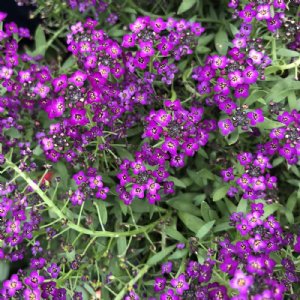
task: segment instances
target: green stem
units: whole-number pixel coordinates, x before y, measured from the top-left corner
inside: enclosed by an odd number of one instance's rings
[[[300,66],[300,58],[298,59],[292,63],[286,65],[280,66],[277,67],[281,69],[279,70],[286,70],[296,68]]]
[[[165,216],[154,222],[140,228],[134,230],[128,231],[117,232],[101,231],[97,231],[86,228],[76,224],[69,219],[64,214],[61,209],[57,207],[54,203],[40,188],[28,175],[24,173],[12,162],[7,160],[6,163],[9,166],[26,181],[26,182],[41,198],[44,202],[52,211],[52,212],[56,214],[58,218],[68,220],[67,225],[69,229],[72,229],[82,234],[89,235],[95,237],[108,237],[117,238],[123,236],[131,236],[146,233],[150,231],[156,227],[160,223],[162,219],[169,217],[170,213],[169,211]]]
[[[140,279],[147,273],[150,267],[149,265],[145,265],[139,272],[136,277],[135,277],[127,283],[121,291],[116,295],[115,300],[122,300],[128,289],[129,289]]]

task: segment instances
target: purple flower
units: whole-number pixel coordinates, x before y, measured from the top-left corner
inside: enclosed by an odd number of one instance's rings
[[[6,291],[7,294],[12,297],[15,295],[18,290],[22,289],[22,282],[21,282],[16,274],[13,274],[10,279],[3,282],[3,287]]]
[[[250,231],[251,229],[251,227],[247,221],[248,220],[243,219],[240,224],[237,225],[237,228],[241,234],[243,236],[247,235]]]
[[[34,271],[30,273],[29,277],[27,277],[24,279],[24,283],[34,289],[39,287],[40,284],[44,282],[44,277],[39,275],[37,271]]]
[[[161,273],[163,274],[167,274],[171,273],[173,264],[172,263],[171,261],[164,263],[163,265],[162,263],[161,269]]]
[[[220,120],[218,123],[218,125],[223,136],[224,134],[225,136],[231,133],[235,130],[235,128],[232,123],[230,119],[226,119],[224,120]]]
[[[166,278],[162,277],[163,278],[159,277],[156,277],[155,279],[154,286],[154,290],[155,292],[159,292],[165,289],[166,282]]]
[[[56,263],[52,263],[47,269],[47,271],[51,276],[53,278],[57,278],[60,272],[60,268]]]
[[[71,114],[70,120],[69,120],[71,125],[79,125],[83,126],[89,123],[89,121],[86,116],[86,110],[84,109],[80,109],[72,108],[70,112]]]
[[[259,20],[268,20],[271,16],[270,5],[268,4],[264,5],[258,5],[256,11],[257,9],[256,19]]]
[[[41,298],[41,294],[39,290],[40,289],[35,288],[32,290],[28,288],[26,290],[25,288],[24,294],[25,300],[40,300]]]
[[[230,280],[230,285],[233,289],[237,289],[241,294],[247,294],[249,288],[253,283],[253,277],[251,276],[246,276],[243,271],[242,271],[238,269],[235,273],[233,279]]]
[[[54,88],[54,92],[56,92],[56,93],[66,88],[67,86],[67,79],[68,81],[67,75],[64,74],[60,76],[61,77],[55,78],[52,82],[52,84]]]
[[[189,285],[186,281],[185,276],[184,274],[181,274],[176,278],[171,279],[170,283],[175,289],[176,287],[176,293],[180,295],[182,295],[184,291],[189,289]]]
[[[131,194],[134,198],[136,196],[141,199],[144,198],[144,194],[145,188],[143,185],[135,184],[134,183],[131,190]]]
[[[224,181],[226,182],[234,180],[234,172],[232,167],[229,168],[221,171],[221,175]]]
[[[255,111],[249,112],[247,113],[247,117],[248,117],[250,121],[250,125],[254,126],[258,123],[260,123],[264,121],[264,118],[262,109],[256,109]]]
[[[161,300],[179,300],[180,298],[176,295],[172,289],[170,289],[165,293],[161,294],[160,299]]]

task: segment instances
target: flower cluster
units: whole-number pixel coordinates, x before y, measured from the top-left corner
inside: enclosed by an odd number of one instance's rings
[[[263,155],[261,152],[256,153],[255,155],[249,152],[242,152],[237,155],[238,165],[223,170],[221,172],[222,179],[226,182],[232,183],[232,185],[227,194],[232,197],[238,192],[238,190],[233,183],[236,183],[243,193],[242,198],[250,200],[264,199],[270,203],[277,201],[277,177],[271,175],[268,171],[272,166],[268,157]],[[235,176],[235,170],[238,170],[237,179]]]
[[[3,282],[3,286],[1,290],[1,299],[5,300],[14,299],[20,297],[25,300],[30,300],[49,299],[53,297],[53,299],[62,300],[66,300],[67,296],[66,289],[57,287],[57,285],[55,281],[59,275],[60,271],[60,267],[54,263],[49,263],[46,258],[42,257],[37,258],[32,258],[30,261],[30,273],[26,272],[20,269],[17,274],[14,274],[8,279]]]
[[[277,275],[276,263],[272,255],[288,246],[293,245],[293,235],[284,231],[274,216],[264,217],[264,205],[261,203],[251,205],[251,212],[244,215],[243,213],[234,213],[230,219],[232,224],[244,238],[235,243],[231,243],[230,239],[224,239],[220,244],[220,249],[218,255],[218,259],[222,262],[219,268],[233,278],[230,281],[230,286],[238,291],[238,295],[231,299],[249,299],[247,298],[260,299],[266,298],[275,299],[282,299],[285,292],[289,285],[299,282],[299,278],[296,273],[294,264],[287,259],[283,259],[281,263],[286,271],[283,276]]]
[[[70,198],[71,203],[74,205],[81,205],[88,198],[96,197],[104,200],[107,198],[107,194],[110,188],[104,186],[102,181],[102,177],[99,175],[97,175],[97,169],[90,167],[86,172],[80,171],[72,176],[78,187],[73,193]]]
[[[186,265],[184,273],[182,273],[175,275],[172,261],[165,262],[161,267],[161,275],[154,278],[154,291],[157,296],[152,299],[169,300],[197,300],[210,299],[215,300],[220,299],[229,300],[226,287],[216,282],[212,282],[212,275],[215,262],[208,258],[202,265],[196,261],[190,260]],[[124,299],[133,299],[137,300],[141,298],[133,291],[131,291],[131,295]]]
[[[190,157],[195,155],[199,148],[205,146],[209,138],[209,132],[216,129],[216,123],[212,120],[202,120],[203,112],[203,108],[199,106],[193,106],[188,110],[183,108],[179,100],[172,101],[167,99],[164,103],[165,109],[161,109],[157,111],[152,110],[145,119],[145,128],[143,137],[158,143],[152,146],[146,142],[142,147],[141,151],[137,152],[135,161],[125,160],[120,167],[122,171],[117,177],[119,178],[121,187],[119,190],[120,198],[127,204],[131,203],[133,197],[144,198],[144,192],[147,191],[147,197],[150,203],[154,203],[162,198],[158,192],[162,187],[163,182],[164,193],[168,194],[174,192],[172,182],[166,181],[169,176],[167,169],[169,166],[175,168],[182,168],[185,164],[185,157]],[[130,186],[130,192],[125,188]]]
[[[286,159],[286,160],[290,165],[295,164],[299,161],[300,152],[299,148],[300,144],[300,124],[299,120],[300,116],[299,112],[297,110],[293,110],[290,112],[286,111],[282,112],[278,112],[276,117],[278,122],[282,123],[283,126],[272,129],[269,135],[269,140],[267,143],[258,145],[258,147],[263,154],[268,156],[272,156],[276,154]],[[277,105],[274,102],[273,106]]]

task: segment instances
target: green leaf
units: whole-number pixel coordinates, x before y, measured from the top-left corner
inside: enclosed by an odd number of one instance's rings
[[[66,188],[68,188],[69,174],[69,173],[66,166],[63,162],[60,162],[56,163],[54,168],[55,168],[58,174],[56,175],[60,176],[65,187]]]
[[[244,104],[247,104],[249,106],[257,101],[258,98],[261,98],[265,96],[266,94],[266,92],[264,91],[256,91],[252,92],[250,96],[245,100]]]
[[[232,35],[235,36],[238,32],[239,34],[239,32],[238,28],[234,25],[230,23],[229,25]]]
[[[228,210],[231,214],[237,211],[237,207],[234,205],[232,201],[227,199],[226,197],[225,199],[225,203]]]
[[[97,205],[98,206],[101,219],[103,224],[105,225],[107,222],[108,218],[107,209],[105,204],[106,203],[101,200],[98,200],[94,202],[96,206]]]
[[[201,216],[203,217],[204,221],[208,221],[206,222],[210,221],[209,218],[210,220],[210,215],[209,213],[211,208],[210,207],[207,202],[203,201],[201,204]]]
[[[123,159],[128,159],[132,161],[134,160],[132,153],[131,153],[124,148],[119,147],[115,149],[117,150],[116,151],[120,158]]]
[[[241,212],[246,213],[247,211],[248,201],[242,198],[239,202],[239,203],[236,210],[237,212]]]
[[[63,73],[68,70],[72,68],[76,63],[75,57],[74,56],[70,56],[68,59],[67,58],[61,67],[60,70],[61,73]]]
[[[211,180],[215,180],[215,176],[212,172],[207,169],[203,169],[201,170],[196,173],[197,175],[198,176],[202,178],[210,179]]]
[[[179,231],[172,227],[166,227],[164,231],[166,235],[178,241],[182,242],[186,242],[186,239]]]
[[[212,221],[211,221],[202,226],[198,231],[196,235],[199,239],[203,239],[204,236],[208,234],[211,230],[216,221],[214,220]]]
[[[278,55],[285,57],[299,57],[299,55],[300,57],[299,52],[283,48],[282,48],[280,49],[279,49],[277,53],[278,53]]]
[[[20,138],[22,136],[18,130],[16,128],[12,127],[7,130],[5,132],[6,135],[12,138]]]
[[[35,33],[35,46],[36,48],[34,52],[34,55],[45,55],[46,47],[46,39],[44,31],[41,25],[39,25]]]
[[[126,237],[122,236],[121,236],[119,237],[118,237],[117,241],[118,255],[123,256],[126,254],[127,244]]]
[[[205,46],[213,40],[215,35],[212,33],[208,35],[202,35],[202,36],[198,38],[198,44],[197,48],[200,47],[198,48]]]
[[[216,49],[220,55],[226,55],[227,53],[229,43],[228,38],[228,36],[224,28],[221,27],[217,33],[215,37],[215,45]]]
[[[9,263],[5,261],[0,261],[0,282],[2,282],[7,279],[7,278],[9,274]]]
[[[203,220],[191,214],[184,212],[180,212],[179,210],[178,215],[178,216],[188,229],[195,233],[199,232],[198,231],[204,224]]]
[[[171,176],[170,175],[169,179],[174,182],[175,186],[183,188],[186,188],[187,186],[183,181],[175,177]]]
[[[173,254],[168,257],[168,260],[171,260],[169,261],[179,259],[185,257],[188,253],[189,250],[187,249],[181,249],[183,250],[177,249],[179,250],[176,250]]]
[[[214,232],[218,232],[227,231],[233,228],[232,227],[232,226],[229,225],[228,221],[226,222],[224,222],[216,225],[214,229]]]
[[[265,117],[264,120],[264,122],[260,123],[257,124],[257,127],[262,130],[278,128],[279,127],[283,127],[284,125],[283,123],[271,120]]]
[[[167,247],[154,255],[150,258],[148,259],[147,264],[147,265],[152,266],[156,265],[158,263],[164,259],[167,256],[175,249],[176,245],[172,245],[172,246]]]
[[[198,154],[203,157],[207,159],[209,158],[207,154],[203,148],[201,148],[198,150]]]
[[[300,107],[300,101],[297,101],[296,95],[295,92],[290,92],[288,96],[288,103],[291,110],[296,109],[298,110]]]
[[[279,158],[274,159],[272,163],[272,166],[275,167],[279,165],[285,161],[286,160],[282,157],[277,157]]]
[[[270,204],[266,206],[265,204],[264,209],[264,214],[262,218],[263,219],[264,219],[271,215],[275,212],[280,208],[280,204],[276,203],[272,204]]]
[[[226,138],[228,145],[232,145],[236,143],[238,141],[239,137],[239,132],[240,131],[236,130],[234,132],[229,135],[229,139],[227,136]]]
[[[170,201],[166,202],[169,203],[167,204],[179,211],[181,211],[189,213],[193,215],[200,216],[201,214],[201,213],[198,207],[197,207],[191,203],[190,202],[186,202],[182,201],[179,198],[179,201]]]
[[[225,186],[227,185],[223,186],[217,189],[213,194],[213,201],[218,201],[224,198],[226,195],[229,188],[229,186]]]
[[[180,5],[178,9],[177,14],[181,14],[185,12],[190,9],[196,4],[197,0],[183,0]]]

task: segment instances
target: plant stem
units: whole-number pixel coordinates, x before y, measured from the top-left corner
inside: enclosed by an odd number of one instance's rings
[[[139,272],[136,277],[135,277],[127,283],[121,291],[116,295],[115,300],[122,300],[128,289],[129,289],[141,278],[147,273],[150,267],[149,265],[145,265]]]
[[[61,209],[57,207],[54,203],[40,188],[30,177],[21,170],[11,161],[7,160],[6,163],[11,168],[25,180],[28,185],[32,188],[34,192],[38,194],[44,202],[49,208],[54,213],[58,216],[58,218],[67,220],[67,225],[69,229],[72,229],[82,234],[89,235],[95,237],[108,237],[117,238],[123,236],[131,236],[146,233],[150,231],[156,227],[161,221],[161,220],[166,218],[170,215],[170,211],[164,216],[158,220],[145,226],[139,228],[134,230],[128,231],[115,232],[103,231],[97,231],[86,228],[76,224],[72,221],[63,213]]]

